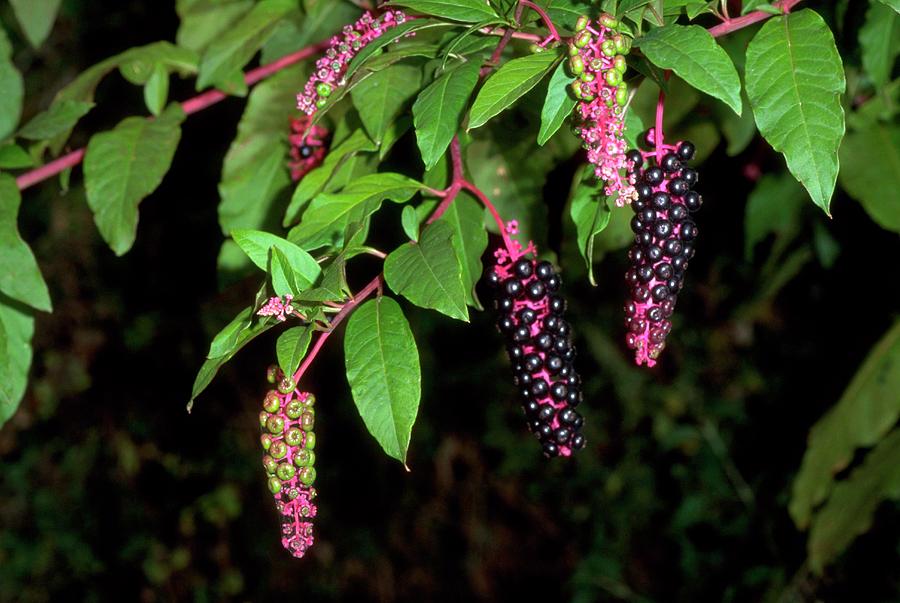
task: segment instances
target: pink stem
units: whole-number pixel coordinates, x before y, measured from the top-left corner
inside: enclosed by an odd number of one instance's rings
[[[495,207],[481,190],[473,184],[467,181],[462,181],[462,187],[472,193],[482,203],[492,216],[499,229],[505,245],[512,257],[517,254],[516,249],[508,235],[506,230],[506,226]]]
[[[17,177],[16,182],[20,191],[28,188],[80,163],[83,159],[85,152],[85,148],[80,148],[56,159],[38,168],[24,173]],[[304,48],[266,65],[261,66],[247,72],[244,79],[247,85],[251,86],[281,70],[307,58],[321,51],[327,47],[327,42],[322,42]],[[187,116],[207,108],[225,99],[227,95],[217,90],[209,90],[183,102],[181,106]]]
[[[561,40],[561,39],[549,15],[539,6],[529,0],[520,0],[520,4],[527,6],[539,14],[550,32],[551,37],[556,40]]]
[[[663,124],[664,110],[665,92],[661,86],[657,103],[656,112],[654,138],[656,161],[658,166],[662,166],[663,144]]]
[[[514,39],[520,39],[535,42],[540,42],[544,39],[541,35],[524,32],[512,31],[510,37]],[[491,29],[486,27],[479,30],[482,34],[491,35],[503,36],[512,30],[502,28]]]
[[[382,277],[380,274],[371,281],[349,301],[343,305],[342,309],[336,314],[329,324],[329,329],[321,333],[318,338],[312,349],[293,376],[294,383],[298,383],[305,372],[314,360],[332,332],[359,304],[370,296],[375,291],[380,288]]]
[[[761,21],[770,18],[773,14],[762,11],[754,11],[743,16],[732,19],[727,19],[722,23],[713,27],[708,30],[713,37],[719,37]],[[775,6],[785,12],[788,12],[802,0],[783,0],[776,2]]]
[[[454,136],[451,142],[450,146],[452,165],[452,178],[451,183],[447,190],[443,192],[443,199],[428,219],[426,224],[430,224],[439,219],[454,201],[461,189],[464,178],[460,147],[458,136]]]

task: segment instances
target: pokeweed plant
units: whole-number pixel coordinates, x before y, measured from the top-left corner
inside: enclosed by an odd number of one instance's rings
[[[658,362],[698,227],[688,215],[700,206],[696,167],[724,140],[729,155],[738,156],[759,136],[783,157],[787,172],[762,178],[759,159],[746,160],[745,172],[760,183],[747,205],[747,253],[770,232],[779,197],[773,178],[794,179],[827,216],[837,182],[883,228],[900,232],[897,99],[900,83],[893,79],[898,4],[887,0],[867,1],[858,56],[840,57],[827,19],[840,25],[847,19],[847,2],[821,14],[797,0],[601,0],[399,0],[383,5],[322,0],[262,0],[231,5],[178,0],[180,26],[176,40],[135,47],[96,64],[57,92],[47,109],[20,125],[24,82],[14,60],[15,41],[0,29],[0,354],[0,422],[11,418],[26,390],[36,312],[52,312],[51,296],[34,256],[16,228],[22,191],[59,174],[66,188],[73,167],[83,163],[84,189],[100,235],[118,256],[129,251],[138,233],[139,205],[163,180],[179,145],[183,120],[231,96],[247,96],[246,107],[222,167],[218,218],[224,237],[219,263],[223,274],[245,276],[261,270],[259,293],[215,337],[195,382],[188,409],[224,364],[251,340],[276,327],[274,389],[266,393],[260,418],[268,486],[284,519],[283,544],[298,557],[312,544],[315,396],[302,391],[301,381],[340,322],[348,321],[344,341],[346,374],[358,412],[369,431],[388,455],[405,464],[422,391],[417,341],[396,297],[466,323],[470,309],[482,310],[476,289],[493,232],[496,263],[487,276],[500,289],[496,302],[528,423],[548,456],[565,456],[586,445],[572,341],[553,264],[510,238],[514,227],[529,241],[547,242],[547,211],[542,186],[549,172],[572,158],[591,167],[577,171],[568,203],[571,229],[589,281],[599,254],[629,247],[627,341],[640,365]],[[790,508],[799,528],[811,527],[811,566],[818,572],[867,525],[870,507],[847,519],[843,537],[835,537],[829,505],[813,518],[856,445],[878,446],[865,464],[835,486],[832,498],[843,504],[862,488],[895,498],[897,453],[896,398],[877,428],[853,431],[852,398],[880,386],[867,368],[896,361],[896,328],[878,345],[840,405],[815,429]],[[114,70],[142,90],[150,117],[127,117],[112,129],[92,135],[86,147],[62,153],[79,120],[93,109],[97,84]],[[39,46],[53,26],[54,10],[17,3],[15,14],[29,43]],[[385,202],[403,205],[401,226],[409,239],[384,252],[370,245],[370,231],[384,228]],[[345,275],[363,254],[384,262],[366,285],[353,291]],[[171,75],[196,78],[198,95],[182,102],[168,100]],[[407,174],[389,169],[397,155],[416,151],[422,162]],[[705,190],[708,204],[734,204],[727,191]],[[843,429],[841,451],[823,451],[823,443]],[[563,255],[557,263],[577,274],[579,269]],[[243,71],[260,54],[260,66]]]

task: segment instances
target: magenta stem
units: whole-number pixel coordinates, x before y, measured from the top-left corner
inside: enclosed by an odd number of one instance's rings
[[[654,142],[657,165],[662,165],[663,143],[664,138],[663,133],[663,124],[664,110],[665,92],[661,86],[660,89],[656,110],[654,137]]]
[[[726,19],[720,24],[713,27],[708,30],[713,37],[719,37],[761,21],[771,18],[772,14],[762,11],[754,11],[743,16],[732,19]],[[773,5],[779,8],[786,13],[802,0],[782,0]]]
[[[524,5],[537,12],[549,30],[551,37],[555,40],[561,40],[561,39],[549,15],[544,10],[544,9],[529,0],[520,0],[520,4]]]
[[[40,167],[17,176],[16,182],[19,189],[23,190],[79,164],[83,159],[85,152],[85,148],[80,148],[58,158]],[[244,79],[247,85],[251,86],[281,70],[303,60],[327,47],[327,42],[321,42],[304,48],[266,65],[261,66],[247,72]],[[227,98],[225,94],[217,90],[209,90],[187,100],[181,103],[182,108],[188,116],[209,107]]]

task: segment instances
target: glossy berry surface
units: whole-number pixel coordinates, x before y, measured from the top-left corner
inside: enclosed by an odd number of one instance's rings
[[[279,390],[271,390],[265,395],[260,420],[262,431],[261,441],[264,451],[263,466],[267,474],[267,485],[275,500],[275,506],[281,517],[281,542],[285,549],[295,557],[303,557],[314,542],[312,521],[318,512],[314,500],[317,494],[313,485],[316,476],[315,463],[315,395],[295,389],[283,393]],[[269,369],[278,375],[278,382],[285,381],[279,369]]]
[[[628,255],[631,265],[625,280],[630,289],[630,298],[625,307],[626,344],[635,351],[635,363],[653,366],[665,346],[666,339],[672,327],[670,319],[679,292],[683,286],[684,273],[694,253],[693,242],[700,232],[690,215],[700,207],[702,199],[693,188],[698,180],[697,172],[684,164],[694,156],[694,145],[686,141],[666,147],[660,165],[656,165],[656,153],[646,154],[647,165],[639,164],[631,174],[637,190],[645,190],[649,203],[643,210],[631,204],[636,213],[632,223],[635,241]]]
[[[541,443],[545,457],[570,456],[573,451],[584,447],[586,441],[580,431],[584,418],[573,408],[581,402],[580,382],[573,365],[575,351],[571,341],[571,327],[564,317],[566,301],[557,293],[563,282],[552,264],[521,257],[513,262],[504,254],[486,278],[496,293],[495,306],[498,313],[497,327],[507,340],[507,350],[514,369],[515,379],[529,429]],[[514,298],[509,291],[517,292]]]

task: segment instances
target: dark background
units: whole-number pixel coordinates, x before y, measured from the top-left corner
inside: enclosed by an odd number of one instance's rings
[[[807,573],[804,534],[797,531],[786,512],[791,481],[800,464],[809,427],[837,400],[867,352],[894,320],[898,297],[896,236],[878,228],[849,197],[835,197],[831,222],[811,206],[791,251],[806,255],[816,221],[839,243],[840,255],[829,270],[813,255],[772,295],[763,294],[773,278],[762,269],[769,240],[750,263],[743,256],[743,209],[753,184],[742,175],[749,161],[768,171],[781,166],[758,138],[738,159],[727,158],[722,147],[701,167],[701,188],[707,202],[698,219],[702,233],[668,349],[656,370],[636,369],[622,342],[624,251],[611,254],[596,267],[599,288],[589,287],[580,259],[561,243],[567,236],[562,205],[577,160],[560,165],[546,184],[551,237],[549,248],[559,251],[585,380],[586,449],[571,460],[545,461],[523,426],[501,341],[489,312],[474,312],[469,326],[405,305],[423,358],[423,397],[410,448],[410,473],[383,455],[363,426],[348,394],[338,333],[317,360],[304,385],[319,397],[317,544],[303,561],[285,555],[260,462],[257,415],[266,388],[265,367],[273,361],[274,335],[261,338],[239,353],[187,415],[184,406],[212,335],[253,295],[254,279],[219,290],[215,261],[222,238],[216,219],[216,182],[245,101],[232,98],[187,120],[172,169],[157,192],[142,203],[138,239],[130,254],[116,259],[96,234],[76,169],[71,190],[63,195],[54,181],[25,192],[19,225],[44,270],[57,310],[38,318],[31,386],[18,413],[0,432],[0,601],[220,601],[224,600],[397,601],[522,600],[568,601],[900,601],[900,506],[883,504],[871,528],[820,578]],[[25,119],[47,105],[57,90],[85,67],[132,46],[174,37],[178,19],[167,2],[67,1],[51,37],[39,53],[24,49],[15,56],[29,91]],[[131,114],[144,114],[141,92],[114,74],[98,88],[98,106],[78,127],[72,148]],[[349,272],[354,288],[367,281],[379,268],[364,261]],[[173,81],[174,100],[193,95],[193,81]],[[375,240],[396,245],[398,232],[382,227]],[[17,36],[5,2],[0,11],[11,36]]]

